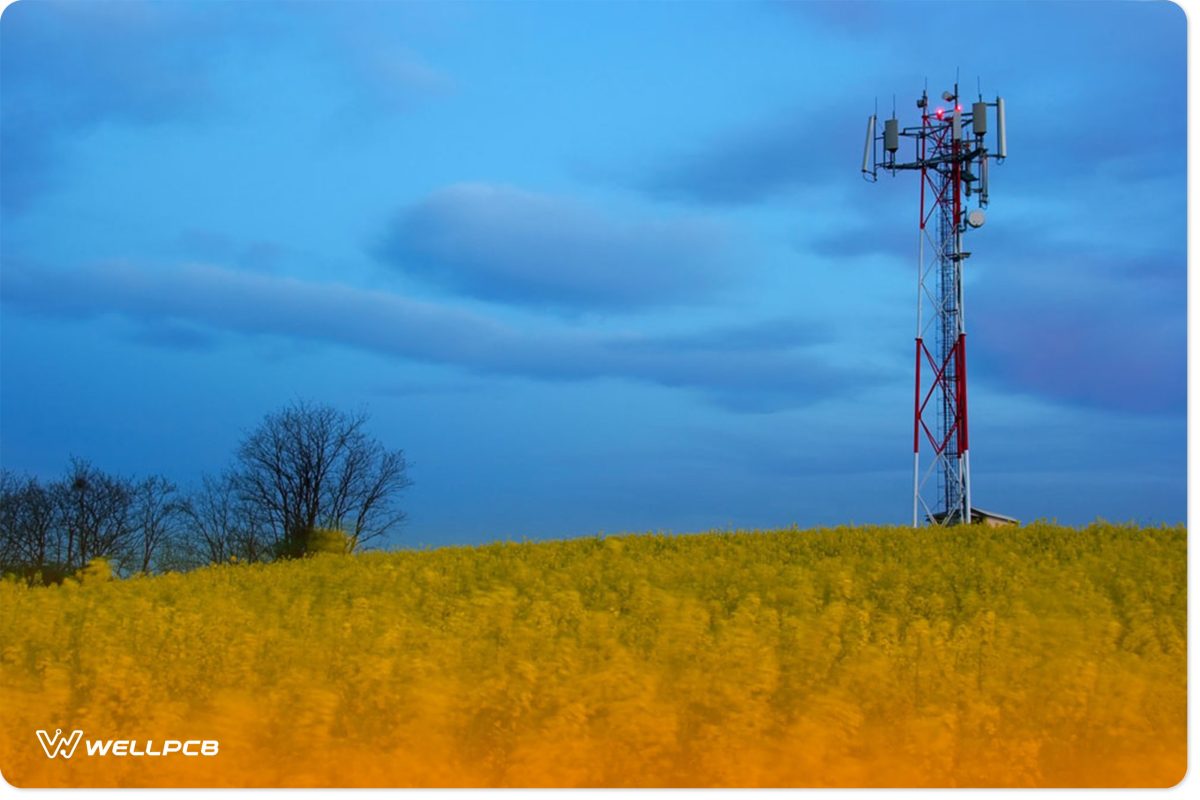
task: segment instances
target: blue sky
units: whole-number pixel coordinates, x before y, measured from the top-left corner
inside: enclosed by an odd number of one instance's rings
[[[916,181],[907,175],[870,185],[859,179],[863,125],[875,102],[911,121],[924,83],[937,95],[960,71],[964,88],[1007,98],[1010,159],[993,171],[988,225],[972,234],[966,286],[971,317],[972,461],[976,504],[1025,519],[1183,521],[1186,511],[1186,48],[1184,12],[1162,2],[794,3],[24,3],[7,8],[0,23],[0,462],[7,468],[52,477],[74,453],[121,474],[161,473],[186,486],[226,466],[240,437],[268,412],[298,397],[370,412],[372,434],[410,457],[409,521],[396,544],[434,544],[631,531],[905,522],[910,511]]]

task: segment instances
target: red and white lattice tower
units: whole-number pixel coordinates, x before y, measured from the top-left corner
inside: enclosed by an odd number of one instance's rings
[[[962,103],[956,83],[954,90],[942,93],[944,104],[931,109],[926,91],[917,102],[921,115],[920,125],[901,128],[895,114],[878,130],[876,114],[869,118],[862,170],[867,180],[877,180],[879,171],[911,170],[920,174],[920,192],[913,440],[913,525],[918,526],[923,518],[932,524],[949,525],[973,520],[979,511],[972,506],[967,392],[966,325],[962,279],[963,263],[971,254],[963,249],[963,233],[983,225],[988,198],[988,159],[1001,163],[1006,156],[1005,101]],[[996,112],[996,145],[993,153],[985,145],[989,108]],[[902,160],[899,154],[902,139],[912,144],[912,160]],[[932,459],[922,468],[921,450],[929,451]],[[973,198],[977,208],[968,208]]]

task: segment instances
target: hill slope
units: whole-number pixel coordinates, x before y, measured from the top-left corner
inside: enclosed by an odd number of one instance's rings
[[[1082,530],[1040,525],[1014,529],[857,528],[614,538],[323,557],[271,565],[221,565],[186,574],[32,589],[0,583],[0,771],[17,785],[745,786],[980,785],[1171,785],[1183,777],[1186,753],[1186,533],[1183,527],[1148,529],[1097,524]],[[82,728],[87,737],[217,739],[221,754],[212,758],[45,758],[33,731]]]

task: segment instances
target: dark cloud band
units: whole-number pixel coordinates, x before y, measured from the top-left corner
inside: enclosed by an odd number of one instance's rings
[[[65,318],[87,318],[111,314],[146,324],[148,337],[158,330],[174,332],[162,339],[163,346],[180,346],[176,331],[200,329],[281,336],[341,345],[388,356],[459,367],[481,374],[502,374],[544,380],[622,378],[699,391],[726,408],[742,411],[765,411],[804,406],[828,397],[848,394],[880,380],[877,374],[830,364],[809,349],[820,341],[809,328],[785,322],[770,322],[686,335],[603,334],[580,327],[537,323],[522,327],[461,308],[420,301],[390,293],[207,266],[153,269],[125,263],[70,271],[48,271],[14,263],[0,277],[4,304],[28,312]],[[194,336],[188,336],[186,346],[195,346]]]
[[[399,214],[375,249],[376,256],[396,269],[471,296],[514,304],[580,308],[633,308],[694,300],[729,282],[737,269],[725,227],[711,219],[695,217],[622,218],[606,214],[568,198],[489,184],[459,184],[439,190]]]

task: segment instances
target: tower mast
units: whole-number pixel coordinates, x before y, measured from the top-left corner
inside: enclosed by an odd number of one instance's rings
[[[931,524],[949,525],[972,520],[972,501],[967,393],[966,326],[962,273],[964,261],[972,255],[963,249],[963,234],[984,224],[988,195],[988,160],[1002,163],[1006,156],[1005,107],[1002,97],[988,103],[981,98],[964,108],[957,85],[942,94],[944,103],[931,110],[927,90],[917,100],[921,124],[902,128],[895,114],[885,121],[880,135],[875,114],[869,117],[862,169],[865,179],[875,182],[881,169],[894,175],[899,171],[917,171],[920,181],[913,430],[913,483],[912,524],[918,527],[923,516]],[[996,143],[994,153],[986,144],[989,109],[995,109]],[[899,160],[901,139],[912,143],[912,160]],[[921,455],[923,448],[931,454],[929,462],[922,470]],[[975,197],[976,209],[969,210],[970,198]]]

